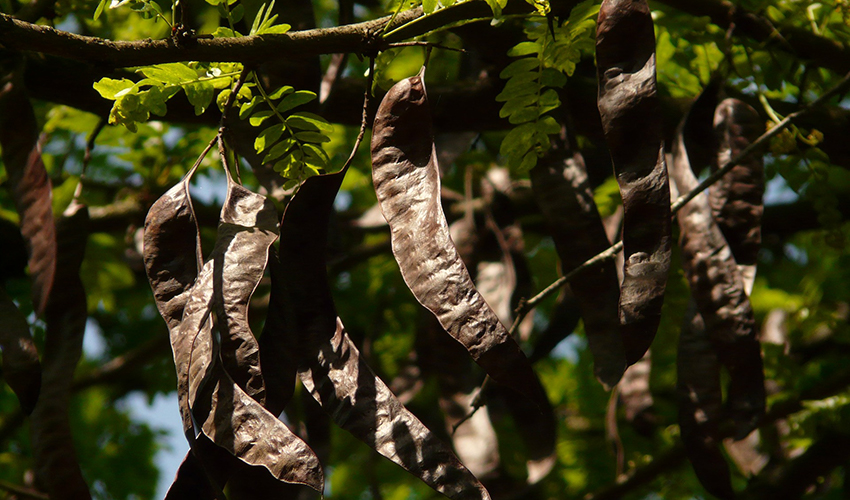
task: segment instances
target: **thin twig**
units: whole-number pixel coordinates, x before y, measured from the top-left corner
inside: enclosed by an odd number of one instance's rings
[[[388,48],[404,47],[413,46],[423,46],[429,48],[437,48],[445,50],[459,52],[464,53],[469,52],[461,48],[451,47],[444,45],[430,42],[426,41],[412,41],[408,42],[403,42],[389,43]]]

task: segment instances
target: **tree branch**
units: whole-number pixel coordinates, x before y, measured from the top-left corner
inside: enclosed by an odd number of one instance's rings
[[[246,36],[237,38],[194,39],[191,44],[177,45],[171,38],[158,40],[118,41],[79,35],[22,21],[5,14],[0,14],[0,44],[8,49],[37,52],[117,68],[183,61],[234,61],[248,64],[334,53],[372,53],[385,47],[386,43],[378,34],[390,17],[354,24],[336,27],[299,31],[283,34]],[[393,22],[393,26],[400,26],[422,15],[421,7],[400,14]]]

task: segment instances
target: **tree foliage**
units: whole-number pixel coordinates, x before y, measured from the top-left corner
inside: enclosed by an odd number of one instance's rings
[[[540,0],[306,1],[8,0],[0,4],[0,242],[0,377],[0,494],[5,498],[152,498],[159,477],[177,475],[167,498],[316,498],[346,499],[493,498],[844,498],[850,438],[848,350],[850,301],[846,214],[850,211],[850,107],[850,4],[844,0],[816,3],[785,0]],[[152,459],[164,442],[161,432],[131,415],[124,404],[130,394],[178,398],[189,450],[179,470],[157,470]],[[84,351],[84,337],[102,341],[102,352]]]

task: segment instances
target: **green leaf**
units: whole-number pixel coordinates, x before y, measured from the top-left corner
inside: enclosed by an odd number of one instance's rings
[[[213,38],[233,38],[243,36],[239,32],[226,27],[218,27],[212,33]]]
[[[422,4],[423,10],[426,14],[431,14],[437,9],[438,5],[438,0],[422,0]]]
[[[128,79],[124,78],[117,80],[109,78],[102,78],[101,80],[93,84],[93,88],[103,97],[107,99],[114,100],[126,93],[135,86],[134,82]]]
[[[574,29],[584,21],[590,19],[595,19],[600,9],[600,4],[592,0],[585,0],[571,9],[570,15],[565,25]]]
[[[260,31],[258,34],[284,34],[288,32],[291,28],[291,26],[287,24],[280,24],[278,25],[271,26]]]
[[[257,137],[254,143],[254,147],[257,153],[260,153],[265,150],[267,146],[278,140],[281,136],[285,129],[285,124],[275,124],[263,130]]]
[[[536,103],[537,99],[537,94],[530,94],[506,101],[499,113],[500,118],[505,118],[525,107]]]
[[[536,151],[530,151],[524,155],[518,167],[518,172],[522,173],[530,171],[537,164],[538,158]]]
[[[279,99],[285,95],[292,93],[295,89],[291,86],[282,86],[269,95],[270,100],[275,100]]]
[[[519,126],[513,129],[506,135],[501,144],[500,149],[500,154],[504,156],[516,156],[523,155],[534,146],[535,124],[527,123]]]
[[[220,111],[224,112],[224,106],[226,103],[228,98],[232,92],[231,89],[225,89],[220,92],[217,97],[216,100],[217,105]]]
[[[262,123],[273,114],[272,111],[259,111],[249,118],[249,123],[253,126],[258,126]]]
[[[243,4],[239,4],[232,8],[230,12],[230,17],[234,23],[238,23],[243,19],[245,11]]]
[[[256,34],[260,26],[261,21],[262,23],[264,13],[267,6],[264,2],[261,6],[254,19],[249,33],[252,35]]]
[[[298,132],[294,134],[295,138],[301,141],[313,143],[319,143],[330,142],[330,138],[321,133],[317,132],[303,131],[305,132]]]
[[[278,158],[284,154],[292,148],[296,143],[295,139],[288,138],[284,140],[279,142],[272,146],[267,155],[263,158],[263,163],[268,163]]]
[[[530,106],[518,110],[514,113],[510,115],[509,120],[510,124],[520,124],[533,121],[539,117],[541,113],[537,106]]]
[[[293,171],[302,164],[303,153],[299,150],[296,149],[285,156],[279,161],[274,164],[273,169],[278,172],[283,176],[289,178],[298,177],[298,173]]]
[[[214,88],[212,84],[208,82],[200,82],[188,85],[183,87],[189,101],[194,106],[196,115],[202,114],[210,104],[214,96]]]
[[[277,108],[278,112],[282,113],[301,105],[316,99],[316,94],[310,91],[300,90],[287,96],[278,104]]]
[[[526,41],[518,44],[511,48],[507,53],[508,56],[514,57],[518,57],[527,56],[533,54],[538,54],[543,51],[543,47],[537,42]]]
[[[554,69],[550,68],[545,68],[542,73],[540,82],[542,86],[548,87],[552,87],[561,88],[566,84],[567,78],[563,73]]]
[[[100,0],[100,1],[97,7],[93,16],[93,20],[98,20],[98,19],[102,13],[108,1],[109,0]]]
[[[169,95],[167,92],[163,92],[162,88],[158,87],[152,87],[149,89],[140,93],[143,107],[149,110],[150,112],[159,116],[164,116],[167,111],[166,102],[173,94]]]
[[[318,145],[308,143],[303,145],[302,149],[305,157],[305,161],[310,165],[322,168],[328,165],[330,160],[326,152]]]
[[[295,129],[309,131],[316,131],[330,133],[333,131],[333,125],[320,116],[309,112],[297,112],[289,116],[286,120],[287,125],[288,125]]]
[[[497,102],[502,102],[514,99],[531,94],[535,94],[539,91],[540,85],[536,83],[532,83],[536,79],[537,75],[533,73],[528,73],[515,76],[510,79],[506,84],[502,92],[496,98]]]
[[[250,101],[245,103],[241,105],[239,113],[239,118],[244,119],[248,117],[253,111],[259,103],[263,101],[262,96],[255,96]]]
[[[536,58],[522,58],[510,63],[500,74],[501,79],[507,79],[539,68],[540,64],[539,60]]]
[[[168,63],[166,64],[160,64],[139,69],[138,72],[151,79],[172,85],[181,85],[196,81],[199,77],[197,71],[184,63]]]
[[[551,116],[544,116],[537,124],[537,129],[544,134],[552,135],[560,133],[561,127],[555,118]]]
[[[145,4],[146,5],[151,9],[164,18],[165,18],[165,15],[162,9],[159,5],[155,0],[149,0],[151,1],[146,1]]]
[[[557,93],[554,89],[548,89],[542,94],[538,103],[539,111],[538,109],[540,115],[557,108],[560,107],[561,103],[559,97]]]

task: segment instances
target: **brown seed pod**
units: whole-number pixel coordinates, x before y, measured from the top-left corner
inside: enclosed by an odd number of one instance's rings
[[[691,302],[680,336],[677,357],[677,376],[678,420],[685,451],[699,480],[709,493],[721,499],[735,498],[731,483],[729,467],[720,449],[719,425],[723,418],[722,393],[720,378],[720,364],[702,318],[696,309],[695,303]]]
[[[310,449],[273,415],[263,409],[256,399],[262,400],[264,393],[255,339],[247,326],[246,305],[264,270],[269,247],[277,236],[276,210],[266,199],[237,185],[230,179],[227,199],[222,210],[221,224],[215,249],[201,276],[197,277],[200,252],[198,231],[188,191],[188,183],[197,165],[186,177],[153,205],[146,220],[145,262],[158,307],[169,326],[178,376],[178,389],[185,430],[193,449],[182,464],[168,498],[184,498],[190,484],[205,484],[206,495],[216,495],[239,464],[222,455],[223,448],[243,464],[263,467],[279,480],[295,484],[305,484],[321,492],[324,476],[317,459]],[[218,309],[225,317],[218,323],[226,333],[221,335],[228,350],[229,368],[242,382],[236,384],[219,360],[219,348],[212,340],[212,309]],[[229,412],[230,418],[220,419],[221,410]],[[193,418],[201,427],[195,429]]]
[[[661,114],[658,109],[655,69],[655,41],[653,24],[647,0],[603,0],[598,19],[596,50],[598,81],[598,106],[607,143],[610,151],[624,206],[623,244],[625,257],[624,274],[620,297],[620,317],[627,362],[631,364],[639,360],[649,347],[658,327],[670,262],[671,240],[670,196],[663,144]]]
[[[556,247],[564,272],[574,269],[592,257],[608,248],[610,244],[593,198],[593,193],[588,183],[583,157],[579,154],[575,154],[558,164],[539,165],[531,171],[532,186],[537,203],[545,218]],[[601,265],[589,268],[570,281],[570,287],[580,305],[589,347],[594,357],[595,373],[599,381],[608,389],[617,384],[626,368],[626,360],[618,316],[620,286],[614,261],[610,260]]]
[[[750,155],[712,186],[709,191],[709,200],[713,215],[728,242],[736,261],[740,265],[755,265],[761,244],[761,220],[764,212],[763,199],[765,186],[763,158],[759,155]],[[713,169],[717,169],[742,151],[763,132],[763,123],[755,109],[740,100],[729,98],[724,100],[717,106],[714,116],[714,130],[718,146]]]
[[[0,145],[3,163],[7,172],[9,188],[20,218],[20,230],[28,250],[28,267],[31,278],[34,309],[39,316],[44,313],[51,288],[53,284],[57,257],[55,225],[52,210],[52,188],[38,148],[39,131],[32,107],[18,72],[12,72],[7,78],[0,80]]]
[[[277,211],[270,200],[243,187],[234,181],[227,171],[227,195],[221,213],[216,244],[211,257],[214,262],[214,300],[217,323],[221,336],[221,358],[225,369],[234,380],[248,395],[261,404],[265,404],[265,386],[261,371],[259,345],[248,324],[248,304],[265,271],[270,247],[278,237]]]
[[[298,372],[304,386],[337,424],[444,495],[457,499],[489,500],[490,496],[480,483],[441,441],[401,404],[384,383],[366,364],[337,316],[326,274],[327,231],[334,200],[345,172],[308,178],[287,208],[281,223],[280,260],[285,281],[281,285],[293,306],[295,331],[299,333],[298,350]]]
[[[417,300],[437,317],[444,329],[464,346],[476,362],[497,382],[526,395],[542,409],[549,405],[545,394],[525,355],[477,290],[451,238],[440,200],[440,175],[434,148],[431,115],[423,79],[424,70],[419,75],[403,80],[392,87],[383,100],[376,114],[371,143],[374,185],[382,211],[390,226],[393,252],[405,281]]]
[[[736,426],[736,438],[741,439],[754,429],[765,408],[764,372],[753,311],[746,292],[742,274],[720,229],[712,216],[707,194],[701,193],[681,208],[677,216],[680,228],[680,243],[683,253],[683,264],[697,309],[704,320],[708,336],[713,341],[719,361],[729,370],[730,380],[727,401],[730,415]],[[691,168],[682,132],[689,117],[686,117],[679,129],[673,149],[671,175],[676,191],[686,194],[699,184]]]

